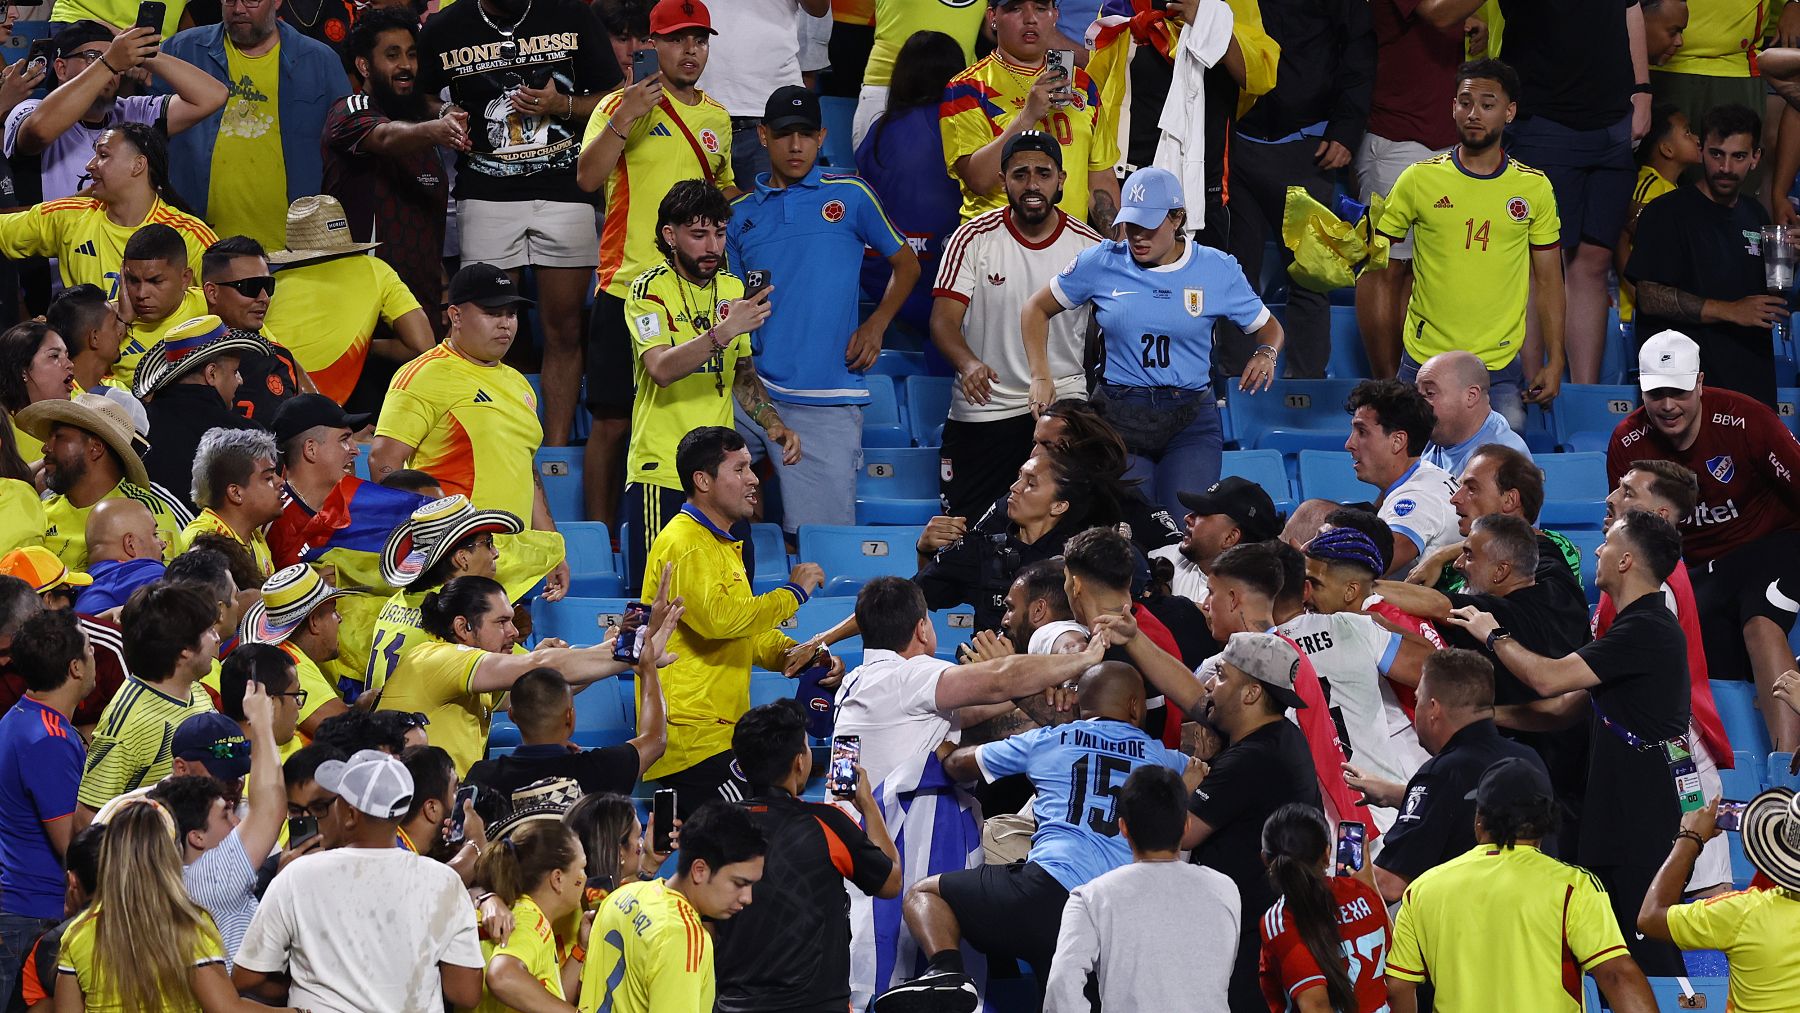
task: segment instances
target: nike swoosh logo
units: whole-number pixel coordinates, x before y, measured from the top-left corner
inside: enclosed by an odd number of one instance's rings
[[[1136,290],[1131,290],[1121,291],[1114,288],[1111,293],[1112,297],[1119,297],[1123,295],[1137,294]]]

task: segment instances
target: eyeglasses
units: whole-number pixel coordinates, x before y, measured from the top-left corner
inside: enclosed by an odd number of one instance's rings
[[[105,49],[100,49],[96,50],[88,50],[73,52],[62,58],[65,60],[81,60],[90,62],[101,59],[105,54]]]
[[[276,697],[285,697],[294,699],[297,707],[304,708],[307,698],[307,691],[303,689],[290,692],[271,694]]]
[[[309,814],[318,819],[322,819],[326,817],[338,796],[334,795],[328,795],[302,806],[289,803],[288,810],[290,818]]]
[[[223,287],[230,288],[245,298],[254,299],[264,295],[272,295],[275,289],[276,279],[272,276],[261,276],[229,281],[221,281],[213,283]]]

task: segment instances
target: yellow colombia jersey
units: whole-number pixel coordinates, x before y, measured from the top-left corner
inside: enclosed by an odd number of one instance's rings
[[[14,214],[0,215],[0,254],[12,260],[30,257],[56,257],[65,289],[86,283],[97,285],[113,300],[118,296],[118,275],[126,242],[143,225],[157,223],[169,225],[181,235],[189,253],[189,265],[197,279],[201,274],[200,254],[218,238],[204,221],[156,199],[143,221],[130,225],[118,225],[108,219],[106,205],[96,198],[76,196],[43,203]]]
[[[518,960],[549,994],[559,1000],[565,998],[561,977],[562,950],[557,944],[553,924],[530,896],[522,896],[511,908],[515,926],[503,944],[497,945],[485,939],[481,943],[484,955],[490,964],[496,957],[507,956]],[[507,1013],[514,1008],[501,1002],[484,988],[483,1002],[476,1008],[476,1013]]]
[[[84,1000],[84,1009],[93,1013],[117,1013],[123,1009],[120,995],[106,983],[109,976],[99,973],[95,965],[96,922],[105,915],[97,903],[87,914],[69,928],[63,937],[58,958],[58,969],[61,974],[70,975],[79,984]],[[195,940],[190,966],[197,969],[211,965],[227,966],[223,946],[216,929],[209,921],[203,923],[203,929]],[[191,994],[164,995],[159,1008],[163,1013],[199,1013],[201,1007]]]
[[[1682,34],[1682,43],[1678,51],[1661,66],[1653,67],[1652,71],[1723,77],[1746,78],[1752,76],[1754,61],[1752,53],[1763,37],[1763,16],[1772,6],[1778,10],[1782,5],[1764,0],[1712,0],[1690,5],[1688,23]]]
[[[34,464],[43,458],[44,443],[18,427],[15,420],[12,427],[17,451],[22,459],[28,464]]]
[[[632,281],[665,258],[654,246],[659,203],[675,183],[686,179],[707,178],[724,190],[734,185],[730,153],[731,119],[727,110],[703,92],[694,105],[682,104],[666,94],[662,102],[632,125],[623,151],[605,185],[605,223],[601,236],[597,274],[599,288],[623,300]],[[582,141],[583,150],[602,134],[623,99],[622,89],[606,96],[590,117]]]
[[[184,551],[192,546],[195,539],[203,534],[214,533],[223,535],[235,541],[249,551],[257,566],[265,579],[274,573],[271,551],[262,530],[254,531],[248,543],[222,518],[210,508],[206,508],[182,530],[180,537],[180,549]]]
[[[74,506],[64,495],[56,495],[43,501],[43,509],[48,523],[43,544],[58,556],[71,570],[87,571],[86,523],[93,505],[84,508]],[[153,493],[126,482],[122,482],[101,498],[107,499],[127,496],[144,504],[152,512],[159,537],[164,541],[164,562],[172,561],[180,551],[179,544],[183,525],[165,502]]]
[[[1676,189],[1678,184],[1663,177],[1654,167],[1646,165],[1639,168],[1628,219],[1635,222],[1645,206],[1657,198]],[[1621,276],[1619,290],[1619,312],[1622,323],[1633,321],[1635,307],[1634,286]]]
[[[607,895],[597,912],[587,944],[588,958],[583,968],[580,1007],[581,1013],[706,1013],[713,1009],[715,993],[712,939],[691,902],[661,879],[625,885]]]
[[[127,392],[131,389],[137,367],[144,352],[159,342],[167,331],[186,321],[210,313],[202,288],[189,287],[175,311],[157,322],[135,321],[129,326],[121,347],[121,357],[112,372]],[[199,269],[195,266],[196,278]]]
[[[420,614],[419,607],[428,591],[412,593],[402,590],[394,593],[382,606],[375,618],[367,668],[362,682],[357,689],[359,693],[382,689],[393,675],[403,658],[420,644],[437,641],[419,626]]]
[[[0,479],[0,555],[23,547],[43,545],[49,525],[42,502],[35,488],[27,482],[11,479]]]
[[[1394,926],[1386,973],[1406,981],[1423,982],[1429,977],[1437,991],[1436,1008],[1444,1013],[1493,1010],[1495,996],[1508,996],[1508,1008],[1535,1013],[1578,1013],[1582,1008],[1582,973],[1628,952],[1604,888],[1589,870],[1560,862],[1525,844],[1508,849],[1481,845],[1421,875],[1406,889]]]
[[[874,9],[875,36],[862,79],[865,85],[888,87],[891,81],[895,59],[906,41],[919,31],[935,31],[950,35],[962,47],[964,65],[975,63],[974,45],[988,5],[980,0],[875,0]]]
[[[450,339],[404,365],[393,377],[380,412],[376,433],[416,448],[405,466],[428,472],[438,480],[446,495],[463,494],[478,508],[506,510],[531,523],[535,492],[533,456],[543,440],[535,393],[522,374],[508,365],[479,363],[460,353]]]
[[[1671,939],[1682,949],[1714,949],[1726,951],[1731,967],[1728,1009],[1737,1013],[1772,1013],[1793,1009],[1796,995],[1800,995],[1800,964],[1792,959],[1792,941],[1800,931],[1800,893],[1774,887],[1735,892],[1668,909],[1668,923]]]
[[[378,709],[425,713],[429,721],[430,742],[447,750],[461,775],[466,774],[471,766],[485,755],[492,700],[490,695],[470,691],[470,683],[478,665],[489,654],[480,648],[434,640],[414,646],[398,664],[385,686]]]
[[[637,393],[633,408],[626,481],[680,490],[682,482],[675,466],[675,453],[680,440],[696,427],[732,425],[732,386],[738,362],[751,356],[749,335],[739,335],[730,342],[723,353],[715,353],[696,371],[664,387],[652,382],[641,358],[646,350],[656,347],[670,347],[692,339],[720,320],[726,302],[743,298],[744,284],[722,268],[706,286],[689,284],[666,262],[644,272],[632,283],[625,305],[626,324],[633,337],[633,367]]]
[[[796,613],[802,599],[787,585],[754,596],[742,562],[742,544],[719,530],[690,507],[683,507],[657,535],[646,563],[643,593],[647,602],[658,593],[664,563],[675,564],[669,598],[684,597],[688,609],[666,648],[679,659],[661,672],[669,725],[665,754],[643,775],[647,781],[675,773],[730,749],[734,722],[750,709],[748,670],[754,665],[773,671],[781,670],[784,653],[795,644],[778,626]]]
[[[1004,188],[998,185],[990,195],[977,195],[955,174],[955,162],[992,142],[1017,117],[1043,68],[1027,68],[1010,63],[996,51],[950,80],[939,112],[946,166],[959,183],[963,197],[961,216],[965,221],[983,213],[1007,206]],[[1069,176],[1060,208],[1079,222],[1087,220],[1089,197],[1087,172],[1112,170],[1120,155],[1115,135],[1101,132],[1101,97],[1097,86],[1084,69],[1075,69],[1072,101],[1064,106],[1054,106],[1034,127],[1055,137],[1063,148],[1062,163]]]
[[[1496,174],[1477,177],[1461,167],[1454,150],[1408,166],[1397,180],[1377,228],[1393,239],[1413,228],[1414,284],[1405,322],[1404,349],[1417,363],[1441,352],[1462,349],[1480,356],[1491,371],[1504,367],[1518,355],[1524,339],[1531,252],[1559,245],[1560,222],[1550,182],[1544,174],[1507,157]]]
[[[103,710],[90,745],[77,797],[80,803],[96,810],[116,796],[156,783],[172,771],[172,739],[175,728],[189,716],[215,710],[210,696],[199,683],[190,686],[188,700],[180,700],[130,675]]]
[[[422,307],[391,266],[375,256],[351,255],[285,268],[279,273],[276,293],[270,303],[264,331],[284,335],[284,344],[323,394],[341,404],[349,398],[364,368],[378,323],[391,323]]]

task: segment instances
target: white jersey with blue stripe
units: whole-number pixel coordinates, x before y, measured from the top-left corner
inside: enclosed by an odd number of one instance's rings
[[[1037,823],[1028,857],[1070,890],[1131,861],[1130,847],[1118,831],[1117,799],[1127,777],[1140,766],[1160,765],[1179,772],[1186,770],[1187,757],[1166,747],[1129,722],[1109,719],[1085,719],[1054,727],[1039,728],[978,747],[975,757],[985,781],[1020,773],[1027,774],[1036,790],[1033,812]]]
[[[1214,325],[1220,318],[1229,320],[1248,333],[1263,327],[1271,315],[1232,256],[1190,241],[1181,255],[1171,264],[1147,267],[1134,260],[1125,241],[1110,241],[1081,252],[1050,284],[1051,293],[1066,310],[1090,302],[1103,334],[1105,353],[1103,382],[1130,387],[1172,387],[1198,391],[1210,384]]]

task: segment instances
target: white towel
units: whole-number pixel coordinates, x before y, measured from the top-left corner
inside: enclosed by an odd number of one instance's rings
[[[1225,0],[1197,0],[1191,21],[1182,30],[1175,53],[1172,83],[1157,125],[1162,133],[1152,164],[1174,173],[1181,181],[1188,208],[1188,229],[1197,231],[1204,225],[1206,185],[1205,123],[1206,115],[1205,72],[1223,58],[1231,41],[1234,21],[1232,12]]]

